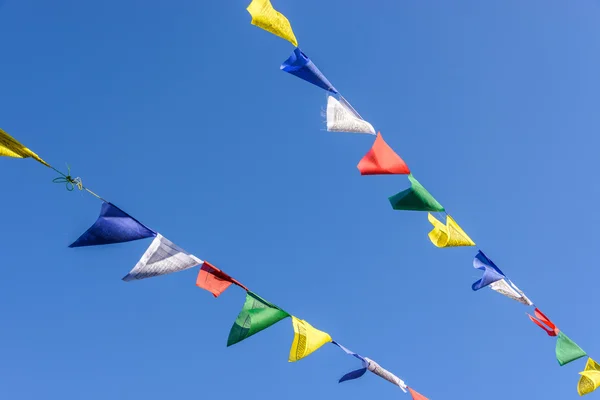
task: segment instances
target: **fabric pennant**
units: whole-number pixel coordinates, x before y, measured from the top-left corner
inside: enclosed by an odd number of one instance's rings
[[[451,216],[447,215],[446,218],[447,221],[445,225],[434,217],[430,212],[428,218],[429,222],[434,226],[433,230],[429,232],[428,236],[433,244],[437,247],[441,248],[450,247],[470,246],[474,246],[475,244],[471,239],[464,231],[454,220]]]
[[[181,271],[191,268],[204,262],[182,249],[158,233],[156,237],[152,242],[137,264],[122,280],[127,281],[139,280],[158,276]]]
[[[398,193],[390,197],[389,200],[394,210],[430,211],[431,212],[444,212],[445,210],[443,206],[414,178],[411,173],[408,177],[411,183],[411,188]]]
[[[332,96],[328,96],[327,111],[326,110],[327,126],[327,131],[334,132],[341,132],[360,133],[376,135],[375,130],[371,124],[355,115],[356,114]]]
[[[491,289],[507,297],[517,301],[525,305],[530,306],[534,304],[516,285],[509,280],[505,278],[505,279],[494,282],[489,285]]]
[[[413,400],[429,400],[429,399],[409,387],[407,387],[411,395]]]
[[[556,349],[555,349],[557,361],[558,361],[560,366],[562,366],[587,355],[585,351],[579,347],[576,343],[566,336],[563,332],[559,332],[556,344]]]
[[[536,307],[534,311],[536,318],[532,317],[531,315],[527,314],[531,321],[533,322],[546,332],[550,336],[557,336],[560,331],[551,320],[547,317]]]
[[[346,354],[351,355],[362,361],[363,367],[359,369],[350,372],[341,377],[338,382],[340,383],[351,380],[357,379],[361,377],[366,373],[367,369],[367,361],[363,357],[356,353],[346,348],[342,345],[336,342],[337,341],[332,341],[332,343],[342,349]]]
[[[383,139],[379,131],[370,151],[361,159],[357,166],[362,176],[363,175],[398,174],[410,174],[410,170],[406,163],[401,159]]]
[[[298,43],[288,19],[282,14],[275,10],[269,0],[252,0],[251,4],[246,8],[252,17],[251,24],[259,27],[292,43],[297,48]]]
[[[208,262],[204,261],[196,280],[196,286],[211,292],[215,298],[222,294],[232,283],[247,291],[249,290],[241,283]]]
[[[248,291],[246,295],[246,299],[243,307],[232,327],[230,331],[227,343],[228,347],[241,341],[257,333],[290,316],[289,314],[278,307],[261,298],[252,292]]]
[[[152,237],[156,237],[157,233],[153,230],[147,227],[111,203],[103,202],[99,216],[94,224],[73,243],[69,247],[73,248],[78,247],[122,243]]]
[[[403,380],[402,380],[392,373],[387,370],[383,368],[377,363],[369,358],[365,357],[366,362],[367,360],[368,367],[367,365],[368,370],[386,380],[398,386],[406,393],[407,387]]]
[[[298,47],[297,47],[286,61],[281,65],[280,69],[298,77],[323,89],[330,92],[337,94],[338,92],[305,53]]]
[[[28,158],[30,157],[48,167],[51,167],[35,153],[26,147],[6,132],[0,128],[0,156],[3,156],[17,158]]]
[[[578,383],[577,390],[579,395],[582,396],[590,393],[596,390],[600,385],[600,365],[590,358],[588,358],[584,371],[579,373],[581,376]]]
[[[505,278],[505,276],[501,270],[480,250],[473,260],[473,267],[483,271],[483,277],[479,280],[472,284],[472,290],[476,291],[481,289],[497,281],[501,280]]]
[[[318,330],[305,321],[292,316],[292,321],[294,332],[294,338],[289,355],[289,362],[295,362],[311,354],[325,344],[325,343],[332,342],[331,336],[325,332]]]

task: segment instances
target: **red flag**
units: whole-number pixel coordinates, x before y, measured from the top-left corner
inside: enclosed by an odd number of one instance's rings
[[[406,164],[391,148],[384,140],[379,132],[372,147],[366,155],[362,158],[357,167],[362,175],[393,174],[409,174],[410,170]]]
[[[555,325],[552,321],[551,321],[536,307],[534,311],[537,319],[528,314],[529,319],[545,331],[550,336],[557,336],[560,331]]]
[[[197,286],[211,292],[216,298],[227,289],[232,283],[237,285],[247,291],[248,290],[245,286],[222,271],[212,265],[209,262],[205,261],[199,272],[196,283]]]
[[[427,400],[429,399],[409,387],[408,388],[413,400]]]

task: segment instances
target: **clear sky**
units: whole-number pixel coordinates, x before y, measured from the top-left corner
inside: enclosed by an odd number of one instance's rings
[[[251,25],[246,1],[66,0],[0,0],[0,126],[60,169],[68,162],[86,185],[187,250],[227,271],[261,296],[328,333],[348,347],[375,360],[431,399],[577,399],[576,384],[585,359],[559,367],[554,355],[554,341],[526,319],[527,308],[488,289],[473,292],[469,286],[481,276],[471,265],[476,248],[437,249],[428,241],[427,213],[393,211],[386,198],[409,186],[405,176],[360,177],[355,165],[371,146],[372,136],[326,132],[322,115],[327,95],[321,90],[278,69],[294,48],[287,42]],[[492,259],[570,336],[592,356],[600,358],[596,293],[600,272],[596,258],[600,218],[594,205],[600,193],[597,175],[600,86],[600,3],[590,0],[463,0],[441,1],[273,0],[274,6],[289,18],[301,46],[340,91],[404,159],[418,178]],[[89,195],[50,183],[57,174],[33,161],[3,158],[0,236],[3,276],[0,282],[0,397],[13,400],[120,399],[373,399],[410,398],[370,373],[360,380],[339,384],[336,379],[360,364],[330,344],[296,364],[286,362],[293,335],[290,319],[226,349],[227,334],[244,301],[244,292],[234,287],[217,299],[194,285],[198,269],[127,284],[120,279],[133,267],[151,240],[80,249],[66,247],[96,220],[101,203]]]

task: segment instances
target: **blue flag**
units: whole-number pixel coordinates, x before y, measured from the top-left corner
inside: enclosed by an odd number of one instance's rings
[[[280,69],[296,76],[315,85],[335,94],[339,93],[310,59],[303,53],[299,47],[297,47],[289,58],[281,65]]]
[[[100,215],[94,224],[72,244],[68,247],[76,247],[111,244],[127,242],[157,236],[156,232],[148,228],[114,205],[105,201],[102,205]]]
[[[474,268],[479,269],[484,271],[481,279],[472,284],[472,288],[474,292],[495,282],[506,278],[502,271],[480,250],[473,260],[473,264]]]
[[[344,352],[357,358],[362,361],[363,368],[353,371],[349,372],[339,379],[339,383],[350,380],[356,379],[362,377],[366,373],[367,369],[367,361],[363,357],[358,354],[351,351],[335,341],[331,342],[341,348]]]

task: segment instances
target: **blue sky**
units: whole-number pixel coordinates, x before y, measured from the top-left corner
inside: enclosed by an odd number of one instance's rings
[[[0,0],[1,69],[0,125],[59,169],[68,162],[89,187],[189,251],[230,273],[263,297],[325,331],[346,346],[375,360],[431,399],[575,398],[578,375],[584,359],[560,368],[554,356],[554,341],[527,320],[525,307],[489,290],[472,292],[470,286],[480,275],[471,267],[475,248],[437,249],[427,240],[427,213],[393,211],[386,198],[409,186],[405,176],[360,177],[355,165],[371,146],[372,136],[326,132],[322,115],[326,93],[278,69],[294,48],[290,44],[251,25],[245,1],[228,2],[107,0],[103,2],[22,0]],[[413,172],[481,247],[561,328],[593,357],[600,357],[594,306],[599,271],[595,260],[600,219],[593,206],[600,193],[597,175],[600,85],[600,4],[591,0],[490,0],[418,1],[278,0],[273,5],[290,19],[301,46],[331,81],[410,166]],[[3,277],[0,281],[0,397],[10,399],[126,399],[203,398],[320,399],[409,398],[392,385],[372,375],[340,385],[336,379],[359,365],[331,344],[298,363],[286,362],[293,335],[289,319],[232,347],[225,346],[229,330],[245,299],[242,290],[230,289],[218,299],[194,286],[197,269],[128,284],[120,280],[135,264],[150,241],[81,249],[66,248],[94,221],[102,204],[91,196],[50,183],[56,174],[31,160],[0,159],[3,175],[1,236]]]

